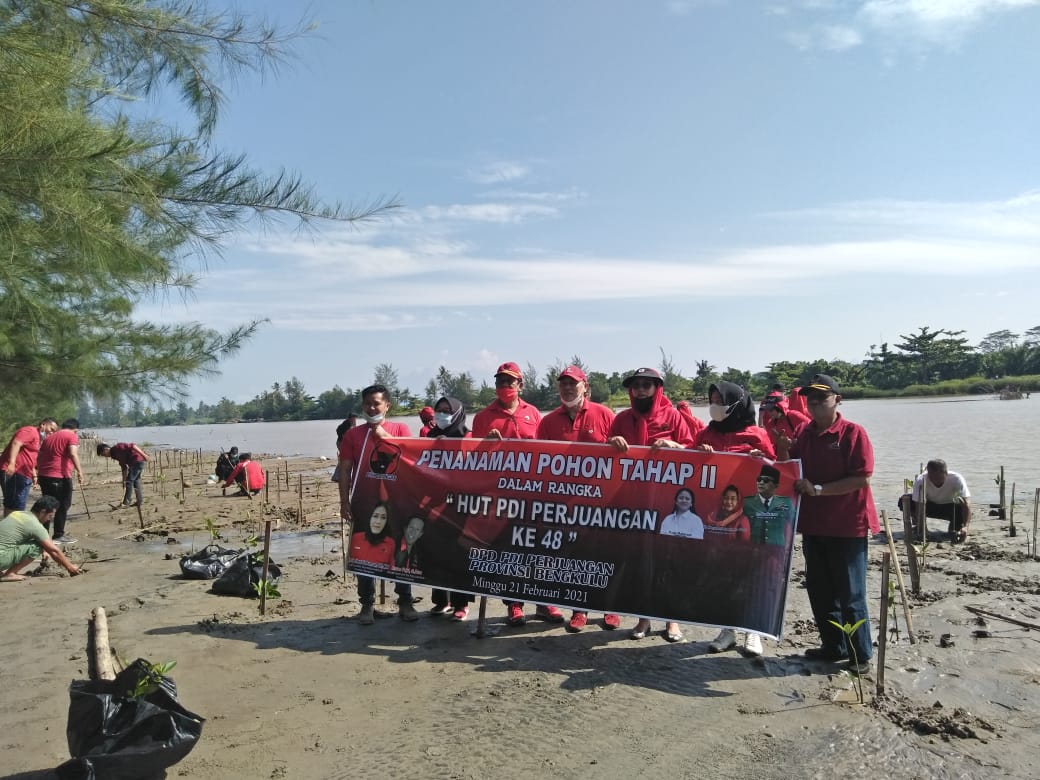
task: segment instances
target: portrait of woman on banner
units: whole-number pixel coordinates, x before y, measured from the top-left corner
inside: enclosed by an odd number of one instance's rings
[[[395,543],[390,531],[390,510],[388,504],[383,501],[375,506],[370,515],[365,529],[354,533],[351,538],[350,555],[351,560],[364,561],[388,568],[392,565],[394,558]]]

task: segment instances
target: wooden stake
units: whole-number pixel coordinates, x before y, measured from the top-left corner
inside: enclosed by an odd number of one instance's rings
[[[912,524],[909,501],[905,501],[903,507],[904,542],[908,559],[908,565],[913,591],[916,595],[920,595],[920,571],[917,553],[914,543],[913,522]]]
[[[145,525],[143,518],[142,502],[139,499],[135,504],[139,518],[140,528],[143,529]]]
[[[97,677],[102,680],[114,680],[116,676],[112,659],[112,652],[110,647],[106,613],[103,607],[97,606],[92,612],[94,661],[94,668]]]
[[[878,639],[878,664],[876,682],[876,696],[883,696],[885,692],[884,680],[885,660],[888,630],[888,597],[891,557],[890,552],[884,552],[882,563],[882,576],[880,618],[880,629]]]
[[[303,504],[303,481],[302,472],[298,476],[298,521],[301,525],[304,523]]]
[[[346,534],[346,520],[341,516],[340,519],[340,531],[341,553],[343,568],[343,572],[342,576],[344,585],[346,585],[347,579],[348,547],[347,549]]]
[[[261,615],[265,615],[266,605],[267,582],[269,571],[269,554],[271,538],[272,520],[265,520],[263,560],[260,595],[260,605],[259,610]]]
[[[265,469],[265,477],[264,500],[265,504],[270,504],[269,494],[270,482],[270,478],[269,471]]]
[[[486,626],[486,617],[487,597],[483,596],[480,597],[478,617],[476,630],[474,632],[474,636],[478,638],[483,638],[487,635]]]
[[[1025,621],[980,608],[969,606],[964,607],[972,613],[995,618],[1009,623],[1027,628],[1040,630],[1040,624]]]
[[[888,521],[887,514],[883,509],[882,514],[882,519],[894,570],[896,575],[896,579],[902,601],[908,637],[911,644],[916,644],[916,637],[913,629],[912,620],[901,570],[895,549],[894,540],[892,539],[891,530]]]
[[[386,595],[386,581],[381,579],[380,582],[380,604],[381,606],[385,605],[387,596]]]
[[[1034,560],[1040,559],[1037,553],[1038,516],[1038,511],[1040,511],[1040,488],[1036,488],[1034,496],[1033,531],[1032,535],[1033,541],[1033,556]]]

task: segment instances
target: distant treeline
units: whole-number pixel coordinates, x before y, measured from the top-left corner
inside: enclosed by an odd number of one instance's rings
[[[924,327],[895,344],[871,345],[867,358],[858,364],[838,359],[771,363],[765,371],[754,373],[731,367],[721,371],[706,361],[698,361],[692,376],[683,372],[662,349],[657,367],[665,377],[666,393],[673,399],[705,400],[709,384],[722,380],[742,384],[758,399],[777,383],[786,388],[802,385],[816,372],[834,376],[847,398],[997,393],[1007,387],[1029,392],[1040,389],[1040,325],[1020,335],[1004,330],[989,334],[976,346],[970,346],[959,331]],[[342,419],[360,407],[360,388],[334,387],[313,397],[295,376],[240,405],[224,397],[216,404],[199,403],[195,408],[182,401],[170,408],[141,399],[90,399],[79,405],[77,416],[84,427],[193,424],[259,420],[290,421],[317,419]],[[386,385],[394,396],[394,414],[409,414],[445,395],[458,398],[471,410],[479,409],[495,399],[491,376],[474,377],[468,372],[455,373],[442,365],[420,394],[400,385],[397,370],[389,363],[375,366],[372,382]],[[608,374],[591,368],[576,354],[567,362],[554,364],[541,371],[529,363],[524,372],[523,398],[543,410],[557,406],[556,378],[565,365],[577,364],[587,372],[592,400],[617,406],[629,403],[621,380],[637,367]]]

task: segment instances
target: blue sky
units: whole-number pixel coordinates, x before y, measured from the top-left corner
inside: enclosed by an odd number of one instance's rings
[[[891,343],[922,326],[964,329],[972,344],[999,328],[1019,333],[1040,323],[1036,302],[1040,293],[1040,110],[1035,87],[1040,68],[1040,0],[732,0],[608,2],[287,1],[249,6],[289,25],[308,14],[319,28],[294,46],[294,60],[273,76],[243,75],[231,86],[216,141],[266,169],[299,171],[325,199],[358,204],[396,195],[404,206],[392,217],[359,227],[324,224],[315,232],[252,229],[230,239],[221,259],[210,258],[194,300],[145,306],[141,316],[197,320],[221,329],[261,316],[272,320],[217,376],[191,385],[192,400],[246,399],[295,374],[310,392],[368,384],[378,363],[393,363],[404,386],[420,392],[440,365],[484,379],[505,359],[544,368],[577,353],[593,370],[618,371],[659,362],[662,347],[682,371],[693,375],[697,361],[757,371],[776,359],[863,358],[872,344]]]

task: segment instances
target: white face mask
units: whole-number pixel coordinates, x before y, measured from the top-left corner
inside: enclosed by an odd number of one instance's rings
[[[448,428],[451,424],[453,416],[451,413],[439,412],[435,412],[434,418],[437,428],[444,430]]]
[[[730,416],[733,407],[728,406],[721,404],[709,404],[709,415],[712,420],[716,422],[722,422]]]
[[[571,401],[563,400],[563,404],[567,409],[572,410],[580,408],[584,400],[583,396],[579,395]]]
[[[361,414],[362,418],[369,424],[378,424],[383,422],[385,418],[385,415],[381,413],[376,415],[370,415],[366,412],[362,411]]]

